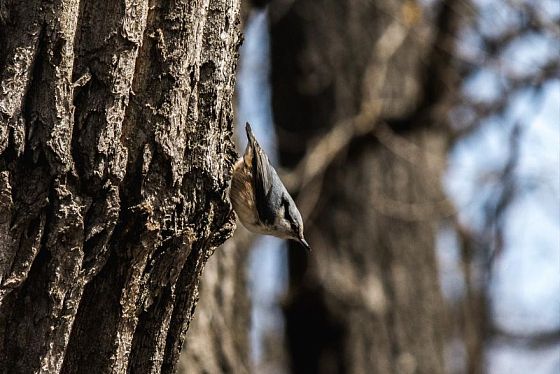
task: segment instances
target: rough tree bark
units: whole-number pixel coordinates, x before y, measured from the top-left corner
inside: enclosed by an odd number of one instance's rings
[[[220,256],[213,256],[206,266],[200,284],[200,297],[197,313],[194,317],[184,344],[178,367],[178,374],[232,373],[241,374],[251,372],[249,333],[251,326],[251,303],[248,286],[249,253],[252,240],[252,235],[245,229],[236,230],[235,235],[217,250]],[[251,9],[251,3],[247,1],[242,1],[240,12],[240,26],[244,31]],[[244,55],[240,55],[240,64],[243,64]]]
[[[302,0],[286,6],[284,1],[271,8],[272,78],[274,116],[278,131],[282,162],[295,169],[300,207],[307,218],[306,235],[314,250],[308,258],[300,247],[290,248],[290,288],[285,307],[286,330],[293,373],[443,373],[444,307],[439,287],[435,253],[435,237],[438,219],[452,210],[442,193],[439,180],[443,170],[446,150],[445,109],[452,77],[449,59],[457,15],[450,2],[445,3],[436,22],[428,22],[416,1],[370,1]]]
[[[198,297],[197,285],[205,263],[216,247],[231,235],[234,223],[226,192],[235,155],[231,139],[233,119],[231,103],[239,37],[238,24],[239,0],[163,1],[134,0],[104,1],[55,0],[51,2],[4,0],[0,8],[0,372],[98,373],[147,372],[174,372],[180,349]]]

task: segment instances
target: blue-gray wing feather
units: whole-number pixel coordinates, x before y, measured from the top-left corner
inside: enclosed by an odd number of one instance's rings
[[[276,214],[274,207],[274,202],[278,199],[277,192],[272,187],[274,184],[280,182],[275,179],[279,178],[273,168],[270,164],[268,158],[256,140],[252,132],[249,124],[247,122],[246,127],[247,136],[253,152],[252,172],[254,181],[255,202],[260,221],[266,224],[270,224],[274,223]]]

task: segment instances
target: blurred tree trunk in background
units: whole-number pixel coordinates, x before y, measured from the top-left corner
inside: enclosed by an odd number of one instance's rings
[[[231,139],[233,117],[231,104],[239,40],[238,22],[239,0],[158,2],[145,0],[88,2],[72,0],[59,0],[46,4],[40,1],[4,1],[0,6],[0,242],[0,371],[9,373],[58,372],[73,373],[174,372],[180,349],[198,297],[197,285],[207,258],[232,233],[232,216],[226,192],[235,155]]]
[[[444,373],[443,346],[446,329],[443,300],[440,291],[435,250],[438,221],[454,212],[439,186],[444,169],[448,142],[446,116],[455,80],[451,63],[459,9],[454,1],[445,1],[431,22],[416,1],[371,1],[303,0],[295,2],[272,2],[270,11],[273,108],[282,162],[295,170],[288,181],[299,194],[298,203],[306,219],[306,235],[314,251],[309,257],[297,244],[290,249],[289,260],[291,285],[285,306],[286,329],[292,368],[295,373]]]
[[[232,239],[216,250],[216,255],[209,260],[201,280],[200,289],[200,300],[181,354],[178,373],[190,374],[205,373],[232,373],[241,374],[251,372],[249,339],[251,311],[251,306],[248,293],[247,274],[250,236],[246,230],[238,230]]]

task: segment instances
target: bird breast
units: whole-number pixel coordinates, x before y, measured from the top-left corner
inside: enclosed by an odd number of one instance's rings
[[[259,224],[258,215],[254,198],[254,192],[252,182],[252,175],[251,171],[247,166],[242,157],[234,166],[230,195],[230,198],[233,208],[242,224],[249,230],[255,232],[261,232],[262,230]]]

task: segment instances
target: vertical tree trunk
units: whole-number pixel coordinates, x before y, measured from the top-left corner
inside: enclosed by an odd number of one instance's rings
[[[248,281],[247,276],[250,241],[250,236],[246,230],[238,230],[233,238],[217,249],[218,256],[213,256],[209,261],[205,269],[200,286],[200,300],[197,313],[194,317],[181,356],[178,373],[191,374],[218,373],[229,373],[242,374],[251,372],[249,339],[251,310],[251,306],[248,293]]]
[[[444,167],[447,137],[443,129],[448,77],[448,64],[455,17],[449,7],[443,7],[444,15],[431,28],[416,1],[309,1],[303,0],[283,9],[271,8],[273,106],[283,163],[295,169],[301,182],[298,201],[306,219],[306,233],[314,251],[308,258],[299,246],[290,250],[290,290],[285,309],[286,328],[293,373],[443,373],[443,303],[439,287],[435,253],[435,238],[438,219],[451,210],[442,193],[439,180]]]
[[[56,372],[75,373],[174,372],[180,349],[198,297],[197,285],[205,263],[216,247],[231,235],[234,222],[226,192],[235,155],[231,139],[233,119],[231,103],[239,37],[238,24],[239,0],[161,2],[144,0],[102,1],[55,0],[51,2],[7,0],[0,5],[0,251],[0,371],[13,373]]]

